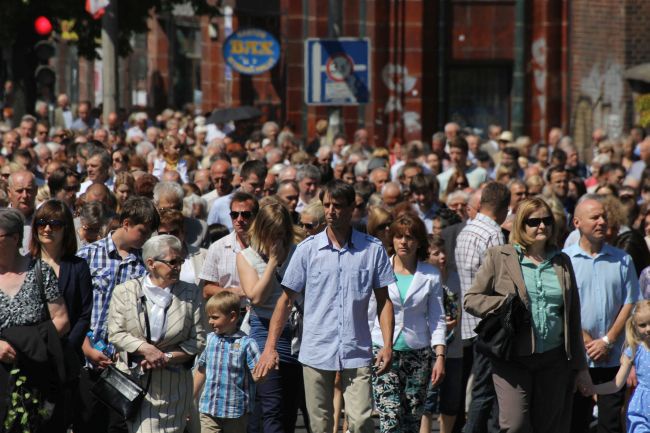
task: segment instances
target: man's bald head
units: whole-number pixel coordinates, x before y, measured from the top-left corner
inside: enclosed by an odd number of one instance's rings
[[[103,184],[96,183],[89,186],[85,192],[84,201],[88,203],[89,202],[101,202],[110,207],[110,190]]]
[[[579,231],[581,235],[581,244],[583,240],[593,245],[599,245],[604,242],[607,232],[607,218],[604,206],[600,197],[594,194],[589,194],[582,197],[579,201],[575,209],[573,219],[574,225]]]

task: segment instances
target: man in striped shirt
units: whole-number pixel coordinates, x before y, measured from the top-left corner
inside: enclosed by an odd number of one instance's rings
[[[505,239],[500,226],[506,218],[510,201],[510,191],[506,186],[495,182],[490,182],[484,188],[481,197],[479,211],[474,219],[468,222],[458,236],[456,243],[455,258],[463,296],[470,289],[487,250],[492,247],[505,244]],[[498,431],[498,410],[496,397],[491,375],[490,361],[487,357],[477,352],[473,347],[473,353],[472,372],[474,376],[474,383],[472,391],[472,399],[467,417],[464,433],[494,432]],[[472,346],[476,337],[474,329],[481,320],[463,311],[461,321],[461,326],[463,346]]]

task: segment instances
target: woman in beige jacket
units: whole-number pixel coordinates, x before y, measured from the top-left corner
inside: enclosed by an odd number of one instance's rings
[[[169,235],[161,235],[150,238],[143,246],[143,258],[148,272],[143,278],[135,279],[115,287],[110,304],[108,321],[109,341],[114,344],[119,354],[117,368],[130,374],[145,387],[148,374],[152,375],[149,390],[136,417],[126,422],[130,432],[155,432],[178,433],[183,432],[192,409],[192,394],[193,386],[191,368],[194,357],[200,353],[205,344],[205,334],[201,292],[197,286],[179,280],[180,270],[183,261],[182,244],[176,237]],[[144,310],[148,313],[150,328],[150,344],[147,339]]]
[[[526,307],[530,320],[514,334],[514,358],[508,361],[492,358],[492,373],[499,406],[499,423],[503,432],[568,432],[576,380],[579,384],[586,383],[587,367],[581,332],[580,306],[578,291],[570,259],[557,248],[556,241],[557,230],[551,209],[543,199],[535,198],[521,203],[516,214],[508,245],[493,248],[489,250],[472,286],[464,298],[465,311],[482,318],[497,312],[509,295],[518,295]]]

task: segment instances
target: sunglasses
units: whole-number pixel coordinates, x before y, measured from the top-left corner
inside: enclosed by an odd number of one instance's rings
[[[164,231],[160,231],[160,229],[157,233],[159,234],[157,235],[169,235],[173,236],[178,237],[180,233],[180,230]]]
[[[551,226],[554,224],[554,220],[552,216],[547,216],[549,217],[539,218],[529,218],[525,220],[524,221],[525,224],[530,227],[538,227],[542,222],[546,227]]]
[[[314,223],[305,223],[301,221],[301,222],[298,223],[299,226],[305,229],[310,230],[314,229],[315,225]]]
[[[235,211],[231,211],[230,213],[230,217],[234,220],[235,220],[241,216],[242,218],[247,220],[251,218],[253,216],[253,212],[251,211],[240,211],[242,212]]]
[[[386,224],[381,224],[377,226],[376,230],[379,231],[385,230],[390,228],[390,224],[388,223],[384,223]]]
[[[68,192],[78,192],[80,189],[80,185],[78,184],[76,185],[65,185],[63,189]]]
[[[161,259],[154,259],[154,260],[165,264],[171,268],[178,268],[182,266],[185,261],[184,259],[167,260]]]
[[[40,219],[36,221],[36,226],[40,228],[43,228],[49,225],[51,229],[55,230],[59,230],[63,228],[66,224],[62,221],[60,220],[50,219],[52,220]]]

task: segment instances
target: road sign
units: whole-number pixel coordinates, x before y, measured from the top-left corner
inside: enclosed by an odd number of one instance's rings
[[[355,105],[368,103],[370,98],[371,75],[370,56],[370,43],[368,38],[350,38],[324,39],[310,38],[305,41],[305,62],[304,66],[305,76],[305,103],[309,105]]]
[[[229,36],[224,43],[223,50],[223,54],[227,64],[236,71],[242,74],[253,75],[260,74],[269,70],[274,67],[280,56],[280,46],[276,39],[269,32],[259,29],[251,28],[237,31]]]

